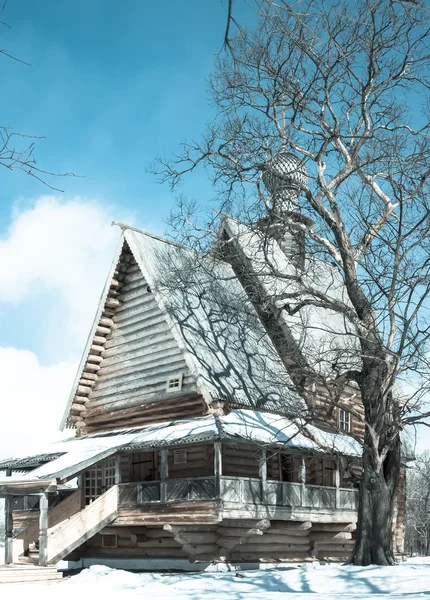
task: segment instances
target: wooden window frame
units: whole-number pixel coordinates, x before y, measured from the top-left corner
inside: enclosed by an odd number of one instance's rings
[[[338,422],[339,430],[344,433],[350,433],[351,431],[351,413],[347,410],[343,408],[339,408],[338,411]]]

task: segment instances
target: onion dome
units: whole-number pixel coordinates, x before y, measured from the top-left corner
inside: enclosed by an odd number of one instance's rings
[[[262,179],[265,186],[272,198],[273,204],[279,210],[292,210],[296,207],[300,193],[308,180],[307,169],[301,160],[293,154],[282,150],[266,163],[266,168],[262,175]]]

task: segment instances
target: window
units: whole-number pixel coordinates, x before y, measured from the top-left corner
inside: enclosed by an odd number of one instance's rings
[[[178,375],[170,377],[167,381],[166,384],[166,392],[172,392],[179,391],[182,389],[183,379],[183,374]]]
[[[174,463],[175,465],[182,464],[186,464],[187,462],[187,450],[185,449],[175,449],[174,452]]]
[[[344,432],[349,433],[351,428],[351,416],[349,412],[347,410],[340,408],[339,411],[339,429]]]
[[[117,548],[117,534],[103,534],[102,532],[101,536],[102,548]]]
[[[115,484],[115,458],[111,458],[94,465],[85,472],[85,503],[86,505],[90,504],[98,497]]]

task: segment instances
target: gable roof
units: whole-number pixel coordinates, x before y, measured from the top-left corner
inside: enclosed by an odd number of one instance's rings
[[[244,260],[247,268],[252,274],[254,281],[262,290],[263,294],[277,311],[278,321],[283,328],[285,334],[302,358],[304,363],[321,373],[330,374],[335,363],[339,370],[359,367],[360,350],[357,337],[352,326],[340,312],[308,303],[293,314],[282,308],[288,303],[293,309],[300,301],[314,298],[318,301],[318,294],[346,306],[350,304],[345,286],[341,276],[335,267],[311,255],[307,255],[300,279],[297,278],[297,271],[276,240],[264,231],[247,225],[229,217],[224,217],[220,231],[226,232],[237,253],[237,259]],[[315,290],[314,296],[305,290]]]
[[[114,385],[108,381],[117,362],[124,359],[124,354],[110,357],[109,346],[113,338],[123,335],[116,330],[121,310],[123,315],[129,310],[135,314],[142,310],[138,304],[124,311],[125,305],[112,311],[110,318],[103,315],[109,305],[117,306],[121,304],[122,294],[110,297],[114,275],[124,251],[130,252],[153,303],[166,325],[165,334],[180,353],[189,374],[189,388],[202,395],[208,404],[215,399],[225,400],[239,406],[298,413],[305,407],[257,314],[232,269],[227,263],[199,255],[190,250],[143,232],[128,228],[123,231],[118,250],[105,287],[62,422],[62,428],[66,424],[74,400],[82,389],[89,399],[82,411],[89,410],[93,404],[100,404],[103,395],[109,394],[111,402],[133,397],[138,407],[149,383],[143,378],[141,368],[133,364],[127,368],[127,382],[118,374]],[[112,324],[101,347],[97,333],[102,319],[111,320]],[[132,324],[128,328],[127,338],[117,352],[124,353],[127,348],[126,340],[138,335],[139,328]],[[94,369],[92,380],[84,385],[86,369]],[[92,348],[98,348],[98,356],[91,359]],[[146,341],[141,339],[142,353]],[[98,360],[94,365],[89,360]]]

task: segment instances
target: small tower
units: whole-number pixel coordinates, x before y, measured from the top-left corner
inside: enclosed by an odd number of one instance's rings
[[[265,227],[268,234],[275,238],[285,254],[297,268],[303,269],[305,258],[305,236],[304,231],[291,225],[295,223],[310,224],[309,220],[298,212],[298,200],[301,193],[308,180],[307,170],[303,162],[293,154],[284,150],[282,150],[267,162],[262,177],[263,182],[271,197],[272,207],[271,213],[259,222],[261,228]]]

